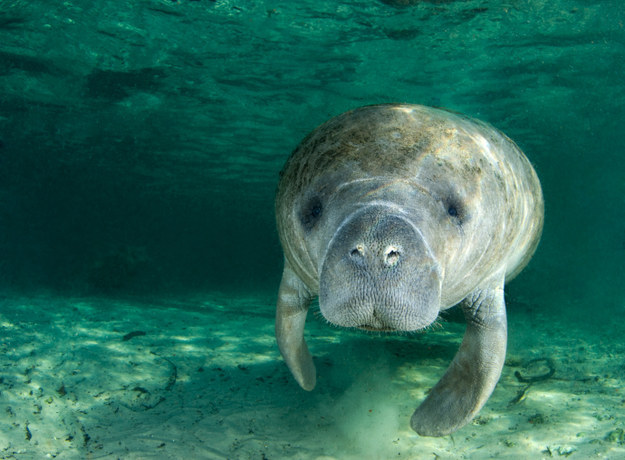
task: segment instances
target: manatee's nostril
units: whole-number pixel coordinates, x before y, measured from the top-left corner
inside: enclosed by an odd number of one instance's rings
[[[400,253],[398,248],[394,246],[388,246],[384,253],[384,262],[386,266],[391,267],[395,265],[399,262],[400,257]]]
[[[361,259],[364,257],[364,248],[362,245],[358,245],[353,249],[351,250],[350,255],[352,258]]]

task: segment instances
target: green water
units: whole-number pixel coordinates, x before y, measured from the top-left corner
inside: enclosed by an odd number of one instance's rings
[[[543,312],[563,322],[572,339],[586,333],[593,335],[607,324],[618,329],[625,310],[625,84],[625,9],[621,1],[544,0],[300,1],[294,2],[209,0],[73,1],[64,2],[0,0],[0,290],[22,298],[46,293],[59,297],[196,298],[214,293],[263,299],[252,304],[268,327],[258,331],[269,341],[274,304],[282,267],[282,255],[274,225],[273,198],[280,168],[294,147],[313,127],[346,110],[371,103],[406,102],[446,107],[492,123],[517,142],[535,166],[545,195],[546,217],[542,242],[531,264],[505,291],[523,321]],[[349,342],[351,335],[330,328],[327,333]],[[607,341],[623,353],[618,331]],[[405,428],[410,411],[404,409],[397,427]],[[267,354],[283,367],[274,348]],[[245,309],[247,304],[233,300],[231,307]],[[612,376],[622,383],[623,367]]]

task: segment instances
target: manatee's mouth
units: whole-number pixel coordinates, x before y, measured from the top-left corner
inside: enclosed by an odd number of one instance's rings
[[[360,323],[355,325],[355,328],[362,330],[374,332],[397,332],[397,328],[394,327],[387,322],[380,316],[378,311],[375,309],[371,312],[371,316],[368,318],[362,318]]]
[[[367,308],[367,306],[360,305],[361,309],[357,306],[352,306],[354,313],[363,310],[370,310],[366,315],[353,315],[350,321],[338,323],[326,317],[322,310],[321,313],[325,319],[337,326],[371,332],[396,332],[399,330],[394,325],[386,321],[385,320],[374,307]]]

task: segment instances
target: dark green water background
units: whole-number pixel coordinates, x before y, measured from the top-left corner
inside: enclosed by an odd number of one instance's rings
[[[546,204],[546,223],[542,243],[532,263],[507,292],[528,308],[559,309],[585,321],[601,312],[622,313],[625,302],[625,10],[622,1],[541,0],[301,1],[293,2],[231,0],[43,1],[0,0],[0,288],[30,292],[48,288],[70,293],[170,293],[209,290],[248,292],[277,290],[283,261],[274,225],[273,198],[280,168],[292,150],[309,131],[330,117],[357,106],[383,102],[409,102],[446,107],[491,122],[516,141],[532,161],[542,181]]]

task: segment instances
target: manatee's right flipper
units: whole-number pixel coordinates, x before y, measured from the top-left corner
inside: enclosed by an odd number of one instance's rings
[[[499,378],[504,364],[507,341],[507,327],[503,288],[503,276],[491,282],[489,287],[477,290],[461,303],[467,322],[467,327],[463,341],[453,361],[443,377],[431,390],[429,395],[414,413],[411,419],[411,426],[419,434],[425,436],[442,436],[452,433],[466,424],[473,418],[489,398]]]
[[[309,305],[312,297],[304,284],[291,268],[286,260],[279,291],[277,305],[275,331],[279,349],[287,365],[295,379],[304,390],[310,391],[316,386],[316,372],[311,355],[304,339],[304,328]]]

